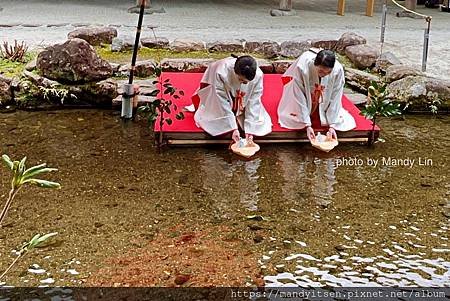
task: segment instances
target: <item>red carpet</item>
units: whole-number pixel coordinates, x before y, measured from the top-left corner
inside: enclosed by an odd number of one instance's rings
[[[281,128],[278,122],[277,113],[278,104],[281,97],[283,86],[281,78],[281,74],[264,74],[264,93],[262,98],[263,104],[270,115],[272,119],[274,133],[287,132],[291,132],[292,130]],[[201,73],[170,73],[162,73],[162,80],[170,79],[173,86],[179,90],[184,90],[184,96],[175,102],[180,109],[191,104],[191,97],[197,89],[203,74]],[[185,112],[185,119],[180,121],[175,119],[175,113],[170,114],[173,121],[172,125],[164,124],[164,131],[169,133],[174,132],[202,133],[203,129],[196,127],[193,117],[194,113]],[[343,106],[355,119],[357,127],[351,132],[365,132],[371,129],[371,121],[367,120],[359,114],[359,109],[344,95],[342,99]],[[159,131],[158,121],[155,125],[155,131]],[[320,130],[320,128],[315,127],[316,130]],[[313,121],[314,124],[318,123]],[[378,126],[376,129],[379,130]]]

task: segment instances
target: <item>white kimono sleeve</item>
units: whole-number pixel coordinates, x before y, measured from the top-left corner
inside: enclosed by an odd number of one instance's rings
[[[342,98],[344,85],[345,81],[343,72],[339,72],[337,76],[334,81],[332,89],[333,89],[330,96],[329,106],[326,112],[326,116],[329,127],[337,128],[339,123],[342,123],[341,110],[343,109],[342,104]]]
[[[304,123],[306,127],[311,126],[311,117],[310,119],[311,109],[309,103],[309,99],[306,95],[306,89],[304,84],[305,80],[304,76],[303,76],[300,71],[300,78],[298,79],[293,78],[293,94],[296,99],[298,103],[299,109],[298,114],[299,112],[298,120],[299,118],[300,122]]]
[[[230,96],[227,91],[225,87],[224,81],[218,73],[217,77],[215,85],[214,84],[215,91],[221,104],[220,106],[223,110],[222,115],[225,118],[229,120],[230,125],[234,131],[235,130],[238,129],[237,122],[235,116],[235,115],[232,110],[230,100]],[[231,119],[230,116],[234,116]]]
[[[259,77],[253,88],[251,91],[251,95],[248,96],[247,103],[245,109],[244,130],[246,134],[251,134],[256,135],[260,132],[260,128],[264,126],[265,122],[262,117],[263,117],[262,110],[263,110],[261,98],[263,93],[263,78]]]

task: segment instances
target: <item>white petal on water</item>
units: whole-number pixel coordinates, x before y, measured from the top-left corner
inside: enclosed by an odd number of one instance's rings
[[[403,252],[407,253],[408,251],[400,246],[396,245],[394,245],[394,248],[402,252]]]
[[[433,248],[432,251],[438,253],[450,253],[450,249],[437,248]]]
[[[68,269],[67,272],[72,275],[77,275],[80,273],[78,272],[74,269]]]
[[[28,272],[36,274],[42,274],[46,272],[46,270],[42,269],[30,269],[32,268],[28,269]]]
[[[55,282],[56,281],[52,278],[46,278],[48,279],[41,280],[40,283],[49,284],[51,284]]]
[[[305,242],[301,241],[299,241],[295,240],[296,243],[304,247],[308,246],[307,245]]]

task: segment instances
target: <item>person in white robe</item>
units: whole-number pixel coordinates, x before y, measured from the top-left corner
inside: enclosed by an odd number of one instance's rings
[[[250,56],[241,56],[237,58],[226,58],[215,62],[209,65],[203,76],[199,88],[192,98],[196,111],[194,117],[196,124],[212,136],[216,136],[232,132],[232,138],[236,143],[241,139],[239,127],[244,131],[247,142],[253,142],[253,136],[263,136],[269,134],[272,129],[272,123],[269,115],[263,105],[261,99],[263,91],[263,73],[257,65],[255,59]]]
[[[309,50],[301,55],[287,70],[282,77],[284,85],[283,94],[278,107],[278,112],[279,122],[282,127],[293,129],[302,129],[306,128],[308,137],[311,141],[315,139],[314,129],[312,127],[311,116],[319,116],[321,126],[328,127],[328,131],[327,136],[337,139],[336,131],[348,131],[356,127],[355,121],[351,114],[342,107],[342,97],[345,80],[344,71],[342,65],[336,60],[334,52],[330,50],[322,50],[317,53],[313,50]]]

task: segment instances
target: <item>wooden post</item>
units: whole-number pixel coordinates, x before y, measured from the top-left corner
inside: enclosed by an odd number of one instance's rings
[[[293,10],[292,9],[292,0],[280,0],[280,10],[287,11]]]
[[[415,11],[416,11],[416,8],[417,0],[405,0],[405,7],[410,10]]]
[[[338,5],[337,14],[343,16],[345,13],[345,0],[338,0]]]
[[[374,2],[376,1],[372,0],[367,0],[366,5],[366,16],[370,16],[371,17],[373,16],[374,8]]]
[[[145,4],[145,8],[149,8],[151,5],[151,0],[147,0]],[[140,7],[140,4],[142,0],[136,0],[136,7]]]

